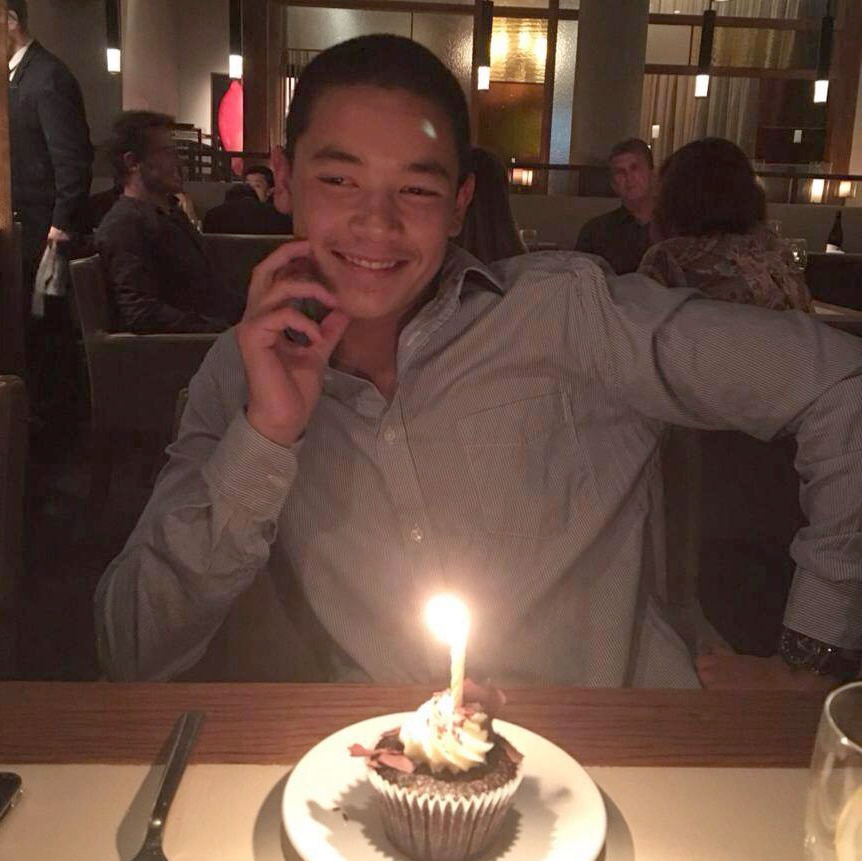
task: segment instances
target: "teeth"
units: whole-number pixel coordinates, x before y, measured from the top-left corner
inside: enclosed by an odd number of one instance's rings
[[[398,261],[372,261],[350,256],[346,254],[342,254],[345,260],[360,267],[372,270],[382,270],[391,269],[398,265]]]

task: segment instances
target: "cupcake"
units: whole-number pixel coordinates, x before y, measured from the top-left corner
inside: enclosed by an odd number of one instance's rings
[[[456,708],[449,690],[435,694],[399,727],[383,734],[373,749],[352,745],[351,755],[366,757],[370,784],[375,791],[387,838],[399,849],[415,861],[466,861],[484,852],[495,840],[521,780],[521,754],[492,728],[492,712],[504,700],[498,692],[465,683],[464,705]]]

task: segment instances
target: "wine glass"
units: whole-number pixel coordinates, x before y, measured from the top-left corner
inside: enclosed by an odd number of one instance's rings
[[[804,271],[807,265],[807,242],[804,238],[787,239],[789,249],[793,257],[794,262],[800,271]]]
[[[805,846],[807,861],[858,861],[862,856],[862,682],[855,682],[837,689],[828,695],[823,707],[811,763],[806,816]]]
[[[782,233],[782,222],[776,218],[772,220],[768,220],[766,224],[768,231],[777,237],[781,237]]]
[[[535,250],[537,243],[537,230],[528,228],[519,230],[520,238],[529,252]]]

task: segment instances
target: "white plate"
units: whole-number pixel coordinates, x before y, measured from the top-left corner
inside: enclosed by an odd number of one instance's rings
[[[406,857],[388,843],[374,804],[373,792],[367,780],[365,759],[348,755],[348,747],[355,742],[372,748],[382,733],[399,726],[407,713],[376,717],[347,727],[322,740],[301,759],[286,782],[282,803],[282,814],[286,832],[298,854],[306,861],[403,861]],[[480,861],[595,861],[605,843],[606,813],[601,794],[583,768],[563,750],[530,730],[496,719],[494,727],[523,753],[523,779],[498,840]]]

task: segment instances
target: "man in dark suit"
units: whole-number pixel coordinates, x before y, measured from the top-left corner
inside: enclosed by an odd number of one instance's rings
[[[92,177],[93,154],[80,86],[65,64],[33,39],[28,28],[27,0],[7,0],[7,55],[9,70],[9,106],[11,157],[12,206],[22,226],[21,257],[24,292],[21,303],[27,335],[27,381],[33,407],[32,429],[37,432],[30,443],[54,455],[73,438],[76,410],[76,339],[65,297],[46,297],[43,319],[28,319],[36,271],[47,242],[57,243],[61,254],[67,254],[71,241],[79,231]]]
[[[22,258],[24,282],[29,292],[46,241],[68,242],[77,231],[91,183],[93,154],[81,91],[77,81],[65,65],[33,39],[29,31],[26,0],[7,0],[7,56],[9,63],[9,92],[12,194],[13,207],[22,224]]]

